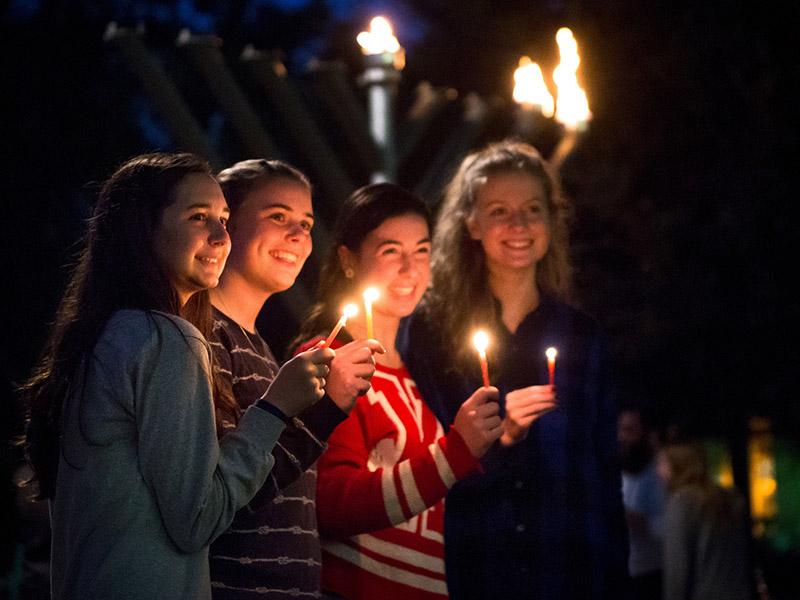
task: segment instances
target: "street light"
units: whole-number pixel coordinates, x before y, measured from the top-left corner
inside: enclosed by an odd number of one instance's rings
[[[369,31],[363,31],[358,34],[357,41],[364,55],[365,70],[358,82],[367,89],[370,133],[382,156],[382,168],[371,175],[372,182],[394,181],[396,179],[397,163],[393,118],[394,102],[401,71],[405,65],[405,53],[393,33],[391,24],[386,18],[379,16],[371,19]]]

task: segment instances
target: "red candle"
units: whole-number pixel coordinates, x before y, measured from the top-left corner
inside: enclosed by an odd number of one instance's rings
[[[342,315],[326,340],[323,347],[329,347],[338,334],[341,329],[346,323],[348,318],[356,315],[358,311],[356,304],[348,304],[344,306]]]
[[[473,344],[478,352],[482,375],[483,383],[484,387],[490,387],[490,382],[488,372],[488,366],[486,352],[489,342],[488,335],[483,331],[477,331],[473,337]]]
[[[554,385],[554,379],[555,365],[557,353],[557,349],[553,347],[549,347],[545,352],[548,362],[549,385]]]

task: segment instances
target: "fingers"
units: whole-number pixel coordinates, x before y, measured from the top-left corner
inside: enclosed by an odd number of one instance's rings
[[[324,347],[322,348],[317,348],[298,354],[297,357],[303,357],[315,364],[330,363],[336,355],[336,352],[332,349],[328,347]]]
[[[485,419],[494,415],[499,414],[499,404],[496,402],[488,402],[473,408],[474,413],[479,417]]]
[[[499,398],[499,390],[493,386],[488,387],[483,387],[479,388],[464,402],[462,406],[473,407],[485,404],[491,402],[496,402]]]

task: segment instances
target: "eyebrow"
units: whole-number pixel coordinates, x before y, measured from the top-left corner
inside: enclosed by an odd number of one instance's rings
[[[280,208],[285,210],[289,212],[294,212],[294,209],[287,205],[282,203],[271,203],[263,206],[262,210],[266,210],[274,208]],[[315,219],[313,213],[305,212],[304,215],[312,219]]]
[[[377,248],[379,249],[387,245],[402,245],[400,241],[389,239],[391,240],[385,240],[379,244]],[[424,238],[418,241],[417,245],[431,242],[431,238],[430,237]]]
[[[185,210],[190,210],[199,208],[203,208],[210,209],[211,205],[208,203],[199,202],[189,205]],[[222,212],[230,212],[230,208],[226,205]]]

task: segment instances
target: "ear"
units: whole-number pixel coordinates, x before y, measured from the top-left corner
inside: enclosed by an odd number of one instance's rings
[[[346,246],[340,245],[337,249],[337,254],[339,259],[339,263],[343,271],[346,271],[348,269],[354,269],[354,265],[356,264],[355,256],[353,252],[349,250]]]
[[[476,219],[473,210],[473,213],[468,216],[465,222],[466,227],[471,239],[476,240],[481,240],[481,233]]]

